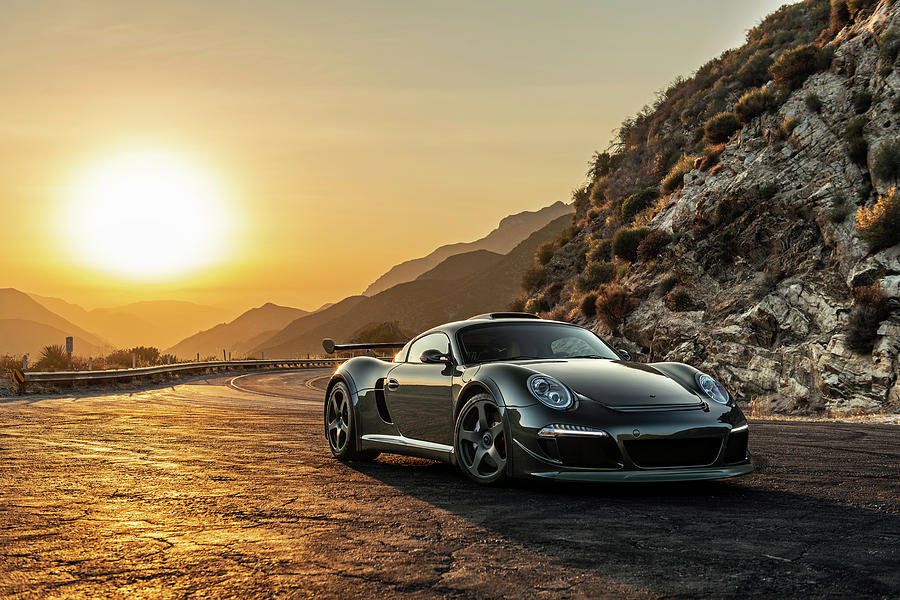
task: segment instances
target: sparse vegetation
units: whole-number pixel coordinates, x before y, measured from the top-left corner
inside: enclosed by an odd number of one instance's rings
[[[790,91],[800,88],[807,78],[814,73],[827,69],[830,65],[833,52],[828,48],[821,48],[814,44],[808,44],[783,52],[770,67],[770,73],[777,86]]]
[[[823,105],[822,101],[818,95],[814,93],[811,93],[806,96],[804,101],[806,106],[811,112],[815,113],[819,113],[822,109]]]
[[[671,241],[671,237],[666,231],[656,230],[647,234],[637,247],[637,254],[640,259],[646,261],[656,259]]]
[[[622,203],[621,211],[623,221],[626,223],[633,220],[634,216],[646,208],[657,195],[657,189],[652,187],[647,187],[642,190],[631,195]]]
[[[538,246],[535,256],[537,262],[541,265],[546,265],[554,255],[556,248],[555,244],[549,241],[543,243]]]
[[[624,287],[618,284],[607,284],[602,286],[597,295],[596,306],[596,313],[604,324],[612,331],[616,332],[626,316],[636,306],[636,301],[628,290]]]
[[[854,291],[855,303],[848,318],[847,341],[852,350],[862,353],[868,353],[872,351],[877,335],[878,325],[890,315],[890,306],[877,284],[875,285],[858,288]]]
[[[612,241],[612,251],[615,256],[621,259],[634,262],[637,257],[637,249],[642,240],[648,235],[648,231],[645,227],[638,229],[622,229],[617,231]]]
[[[596,305],[598,296],[597,293],[591,292],[584,296],[580,304],[580,310],[583,316],[589,319],[593,318],[596,314]]]
[[[684,175],[692,170],[697,159],[697,157],[687,154],[682,154],[681,156],[668,173],[662,180],[660,184],[660,189],[663,194],[667,195],[684,186]]]
[[[612,256],[611,249],[611,239],[599,239],[592,242],[589,250],[587,254],[587,258],[588,262],[601,262],[610,260]]]
[[[543,284],[546,279],[546,269],[542,266],[534,265],[523,273],[522,282],[522,288],[529,292],[533,292],[539,288]]]
[[[854,93],[852,97],[852,102],[854,109],[857,114],[865,113],[871,106],[873,99],[873,94],[868,90],[862,90]]]
[[[851,205],[847,202],[846,197],[842,194],[838,193],[831,199],[831,207],[829,213],[829,219],[833,224],[842,223],[852,211]]]
[[[672,275],[669,275],[660,280],[659,284],[657,286],[657,292],[662,295],[665,295],[674,288],[678,281],[676,277]]]
[[[876,150],[873,157],[873,173],[879,178],[884,181],[893,181],[896,183],[900,177],[900,138],[896,138],[883,142]]]
[[[774,197],[778,193],[779,187],[776,182],[768,182],[759,187],[759,195],[761,200],[768,200]]]
[[[848,146],[848,152],[852,160],[859,165],[866,165],[868,150],[868,144],[863,134],[867,121],[864,116],[859,116],[849,121],[844,130],[843,137]]]
[[[881,196],[871,208],[860,207],[856,214],[856,224],[859,234],[870,246],[874,252],[900,243],[900,198],[896,188],[892,188],[887,194]]]
[[[51,371],[61,369],[66,369],[68,365],[68,357],[64,347],[60,345],[50,345],[42,347],[40,358],[34,366],[37,371]]]
[[[763,84],[770,80],[769,69],[772,63],[772,59],[767,51],[759,50],[753,54],[747,62],[737,71],[736,76],[737,80],[745,87],[749,88],[763,85]]]
[[[603,284],[613,281],[616,275],[616,270],[615,265],[609,262],[590,262],[587,266],[582,274],[576,280],[576,289],[583,291],[595,290]]]
[[[677,286],[667,293],[664,300],[665,306],[674,312],[682,312],[695,309],[695,305],[687,289],[683,286]]]
[[[704,127],[705,139],[712,144],[718,144],[727,142],[733,134],[742,127],[738,119],[733,113],[727,112],[720,112],[708,120]]]
[[[734,112],[737,118],[741,123],[745,124],[749,122],[755,117],[760,115],[768,111],[772,111],[778,107],[778,97],[772,85],[766,87],[751,89],[744,93],[734,105]]]
[[[705,171],[710,169],[719,163],[720,155],[724,148],[724,144],[720,144],[718,145],[712,145],[705,148],[703,152],[703,157],[699,166],[700,171]]]

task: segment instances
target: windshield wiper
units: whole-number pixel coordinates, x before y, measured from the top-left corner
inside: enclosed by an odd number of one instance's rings
[[[564,358],[571,359],[587,358],[600,359],[608,359],[611,357],[594,354],[588,354],[584,355],[580,355],[564,357]]]

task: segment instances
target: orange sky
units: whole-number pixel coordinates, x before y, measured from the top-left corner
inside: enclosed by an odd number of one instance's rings
[[[0,115],[0,286],[68,299],[90,308],[146,299],[185,299],[239,310],[268,301],[309,309],[359,291],[395,263],[426,254],[439,245],[482,237],[505,215],[562,201],[581,180],[591,153],[606,146],[616,125],[653,98],[653,91],[742,41],[746,30],[778,6],[778,2],[491,2],[139,2],[23,1],[6,1],[0,29]],[[121,276],[83,259],[75,247],[91,241],[76,215],[84,213],[77,187],[87,171],[121,155],[147,149],[174,156],[217,184],[221,214],[206,245],[216,259],[177,275]],[[193,266],[197,251],[175,247],[166,248]],[[125,259],[137,237],[119,234]],[[131,206],[138,217],[155,206]],[[104,223],[90,237],[104,236]],[[159,261],[174,260],[160,249]]]

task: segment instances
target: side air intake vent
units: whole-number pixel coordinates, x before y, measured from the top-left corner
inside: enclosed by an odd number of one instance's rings
[[[375,389],[375,398],[377,410],[382,420],[387,423],[392,423],[392,420],[388,411],[385,398],[384,387],[385,378],[380,378],[376,380]]]

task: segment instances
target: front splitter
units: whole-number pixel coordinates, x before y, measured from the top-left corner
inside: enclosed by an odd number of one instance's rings
[[[670,469],[624,471],[561,471],[533,472],[528,474],[534,477],[564,481],[601,482],[654,482],[695,481],[730,478],[747,474],[753,471],[753,467],[750,463],[726,467]]]

